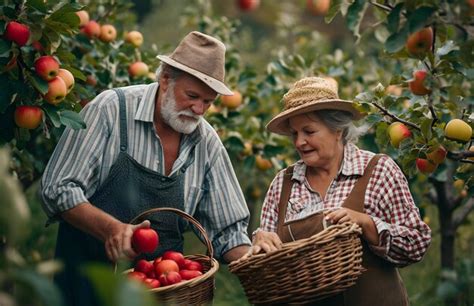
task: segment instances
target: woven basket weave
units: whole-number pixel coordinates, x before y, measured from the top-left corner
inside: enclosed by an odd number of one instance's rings
[[[283,244],[282,248],[272,253],[254,255],[244,260],[229,265],[229,270],[238,276],[250,303],[255,304],[280,303],[300,303],[322,299],[338,293],[355,284],[356,279],[365,270],[362,266],[362,247],[360,239],[361,228],[353,223],[344,223],[330,226],[319,233],[307,238]]]
[[[217,260],[213,258],[213,248],[205,230],[199,222],[190,215],[178,209],[177,208],[155,208],[146,211],[134,218],[130,223],[134,224],[141,220],[146,216],[158,212],[172,212],[192,223],[198,230],[204,239],[203,243],[207,246],[208,255],[189,255],[184,257],[188,259],[200,262],[203,267],[203,275],[197,277],[190,280],[182,281],[176,284],[158,288],[150,289],[160,304],[183,305],[206,305],[212,303],[215,285],[215,274],[218,270],[219,264]],[[133,270],[128,270],[123,273],[127,273]]]

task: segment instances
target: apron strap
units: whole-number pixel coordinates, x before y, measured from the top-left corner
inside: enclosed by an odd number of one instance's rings
[[[290,197],[291,189],[293,185],[293,183],[291,180],[293,173],[294,166],[291,166],[286,169],[283,177],[282,190],[280,196],[279,206],[278,221],[277,229],[278,229],[282,228],[285,220],[288,202]]]
[[[351,192],[346,199],[342,205],[342,207],[346,207],[359,212],[364,212],[365,194],[369,180],[372,175],[373,170],[378,162],[378,161],[382,156],[382,154],[377,154],[372,157],[369,163],[366,167],[363,174],[356,182]]]
[[[122,152],[126,152],[128,146],[127,127],[126,103],[125,98],[124,91],[119,88],[115,88],[113,89],[117,95],[119,99],[119,103],[120,125],[120,151]]]

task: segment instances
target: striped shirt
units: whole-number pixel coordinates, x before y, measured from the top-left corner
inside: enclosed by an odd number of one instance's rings
[[[86,129],[75,130],[66,128],[46,168],[41,181],[41,190],[43,201],[43,207],[51,222],[58,221],[61,213],[81,203],[87,202],[106,178],[120,151],[119,105],[116,93],[110,89],[100,94],[81,111],[81,116],[87,125]],[[185,211],[197,218],[206,231],[218,258],[230,249],[239,245],[251,243],[247,233],[249,211],[226,150],[212,126],[203,119],[197,129],[189,135],[183,135],[180,146],[179,155],[173,166],[170,176],[181,168],[192,151],[195,159],[185,172]],[[137,85],[123,88],[127,103],[128,148],[126,152],[139,163],[149,169],[164,174],[165,168],[162,143],[154,128],[153,119],[158,82],[147,85]]]
[[[389,157],[384,155],[378,162],[368,183],[365,195],[364,207],[367,214],[372,217],[379,234],[380,242],[378,246],[370,246],[374,253],[397,265],[402,266],[421,260],[425,253],[431,241],[431,230],[420,218],[419,210],[414,203],[406,178],[396,163]],[[312,190],[305,177],[306,165],[300,160],[295,165],[292,178],[293,184],[285,218],[285,221],[300,219],[322,210],[331,209],[340,207],[351,191],[358,178],[363,175],[365,168],[375,153],[361,150],[351,143],[344,146],[344,156],[342,165],[336,178],[331,183],[323,200],[319,193]],[[262,209],[260,230],[276,232],[277,228],[280,196],[282,188],[284,169],[275,177],[266,195]]]

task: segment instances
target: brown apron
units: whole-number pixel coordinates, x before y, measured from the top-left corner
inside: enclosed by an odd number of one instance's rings
[[[360,306],[365,305],[396,306],[409,305],[407,294],[401,278],[396,267],[392,264],[380,257],[375,255],[369,248],[366,242],[362,238],[363,252],[363,266],[367,269],[358,279],[355,285],[336,295],[319,301],[308,301],[308,304],[320,306]],[[288,203],[293,183],[291,179],[293,172],[293,167],[289,167],[285,172],[280,201],[277,232],[282,242],[288,242],[309,237],[323,230],[323,213],[317,213],[301,219],[284,223]],[[364,198],[366,188],[374,167],[381,156],[378,154],[373,157],[364,172],[364,175],[359,178],[342,206],[360,212],[364,212]]]

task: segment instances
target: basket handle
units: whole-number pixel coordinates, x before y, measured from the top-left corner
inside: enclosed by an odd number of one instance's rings
[[[160,212],[172,212],[189,221],[198,229],[205,241],[200,240],[206,245],[208,251],[208,255],[212,265],[213,252],[213,248],[211,243],[205,230],[199,222],[194,217],[183,211],[175,208],[165,207],[161,207],[159,208],[153,208],[145,211],[141,213],[130,221],[131,224],[136,224],[136,222],[144,217],[153,213]]]

